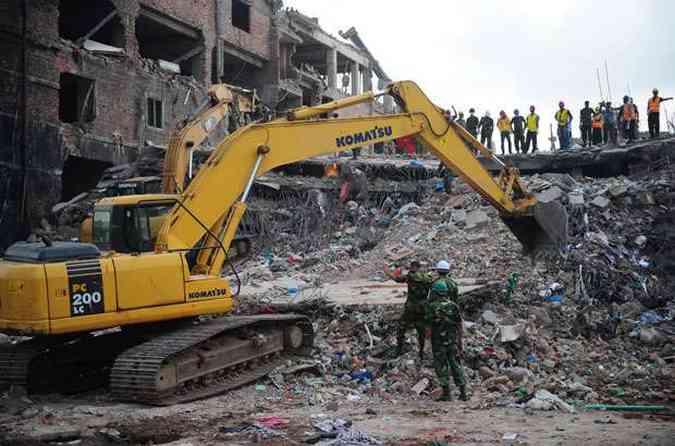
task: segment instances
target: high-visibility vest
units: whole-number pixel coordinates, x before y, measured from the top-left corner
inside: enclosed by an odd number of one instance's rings
[[[511,120],[507,117],[503,117],[505,118],[500,118],[497,123],[497,125],[500,131],[503,132],[509,131],[510,133],[511,127]]]
[[[602,115],[597,115],[593,117],[592,124],[592,128],[597,128],[601,129],[603,126],[603,120]]]
[[[559,126],[564,127],[569,123],[570,118],[570,114],[568,110],[564,109],[557,112],[556,111],[555,118],[557,122],[558,122]]]
[[[630,104],[624,104],[623,107],[623,117],[624,121],[631,121],[636,120],[636,116],[635,109],[634,105],[629,103]]]
[[[661,98],[659,97],[653,97],[648,100],[648,112],[651,113],[659,113],[660,111],[660,106]]]
[[[532,113],[527,116],[526,120],[527,130],[531,132],[537,132],[538,130],[538,124],[539,118],[537,114],[533,113]]]

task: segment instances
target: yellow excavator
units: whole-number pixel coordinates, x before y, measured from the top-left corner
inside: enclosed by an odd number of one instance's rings
[[[192,118],[183,122],[172,134],[165,154],[161,178],[155,177],[143,177],[131,178],[117,185],[117,189],[138,191],[131,194],[114,194],[126,197],[113,200],[102,199],[98,204],[99,208],[109,203],[115,203],[117,207],[126,206],[132,212],[139,202],[149,199],[150,193],[146,192],[147,184],[161,180],[161,195],[153,194],[153,200],[161,199],[167,201],[169,208],[183,190],[193,175],[193,154],[213,133],[224,119],[233,117],[236,123],[228,126],[231,131],[245,123],[239,121],[250,119],[256,112],[260,101],[254,91],[222,83],[211,86],[207,93],[207,99],[199,108]],[[80,225],[80,242],[93,243],[93,217],[88,217]],[[123,237],[112,239],[106,248],[123,253],[137,251],[137,246],[129,246]],[[234,244],[238,254],[244,254],[250,250],[250,240],[245,237],[238,237]],[[155,237],[166,213],[159,215],[150,215],[149,223]],[[151,246],[146,246],[144,250],[152,250]]]
[[[33,337],[29,340],[0,351],[0,383],[37,387],[49,377],[84,382],[96,365],[109,365],[111,395],[119,399],[158,405],[178,403],[217,394],[263,376],[283,362],[286,355],[311,350],[313,342],[312,324],[306,317],[295,315],[221,316],[231,312],[236,293],[223,272],[229,249],[242,216],[255,178],[277,167],[312,157],[411,135],[422,138],[439,159],[491,203],[527,250],[543,244],[560,245],[566,241],[566,214],[560,205],[538,203],[520,178],[517,169],[506,165],[495,180],[474,155],[476,150],[488,157],[495,156],[462,128],[447,119],[412,81],[392,83],[382,94],[369,93],[313,107],[304,107],[289,112],[285,118],[244,126],[222,140],[187,188],[178,195],[152,195],[106,198],[96,205],[93,218],[93,244],[68,242],[16,243],[7,249],[0,264],[0,332]],[[401,114],[351,118],[325,118],[343,108],[374,101],[383,94],[392,95],[402,110]],[[161,216],[161,226],[153,238],[153,222]],[[128,251],[121,253],[114,244],[122,240]]]

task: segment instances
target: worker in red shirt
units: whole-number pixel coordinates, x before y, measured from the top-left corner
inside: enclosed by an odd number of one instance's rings
[[[396,145],[401,149],[406,151],[409,158],[414,158],[416,153],[416,147],[415,140],[413,136],[405,136],[395,140]]]

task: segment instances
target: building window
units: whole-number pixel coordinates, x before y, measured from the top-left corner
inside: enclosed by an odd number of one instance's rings
[[[232,25],[246,32],[250,32],[250,21],[251,9],[250,0],[232,0]]]
[[[94,120],[96,116],[95,93],[95,81],[69,73],[61,73],[59,85],[59,118],[62,123],[77,123],[90,122]]]
[[[147,126],[160,129],[163,128],[163,106],[162,101],[154,98],[147,98]]]
[[[58,24],[59,36],[65,39],[82,43],[88,39],[118,48],[124,48],[126,40],[125,30],[114,4],[108,0],[60,0],[59,5],[59,19]]]

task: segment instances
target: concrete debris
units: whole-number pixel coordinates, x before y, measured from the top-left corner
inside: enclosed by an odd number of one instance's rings
[[[593,205],[603,209],[608,207],[610,203],[609,199],[603,196],[596,196],[591,202]]]
[[[562,196],[563,192],[561,188],[557,186],[553,186],[546,189],[541,192],[537,193],[536,196],[537,200],[543,203],[547,203],[560,200]]]
[[[490,219],[487,213],[482,210],[478,209],[471,212],[466,215],[466,229],[471,229],[479,227],[488,223]]]
[[[527,407],[536,410],[545,410],[558,409],[570,413],[575,413],[574,407],[561,400],[558,396],[553,394],[546,390],[542,389],[537,391],[532,399],[527,403]]]
[[[462,209],[457,209],[459,210],[453,210],[451,213],[450,217],[450,221],[456,225],[461,225],[465,224],[467,218],[467,214],[466,210]]]

